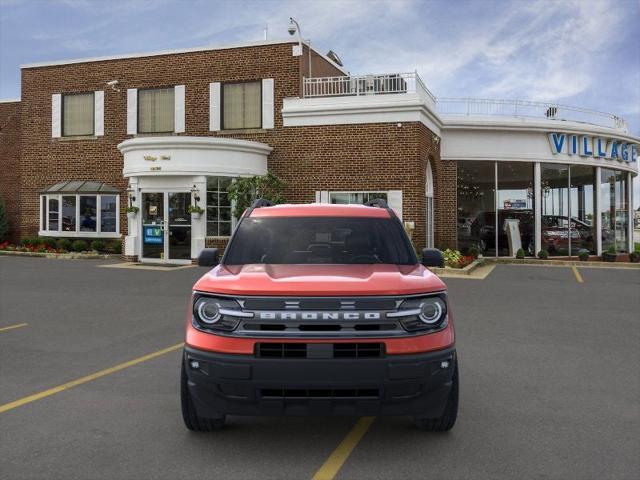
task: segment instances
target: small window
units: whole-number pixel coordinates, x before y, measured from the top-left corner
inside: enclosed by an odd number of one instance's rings
[[[175,110],[175,91],[173,87],[169,88],[138,90],[138,133],[161,133],[174,132]]]
[[[97,223],[97,200],[96,196],[80,196],[80,231],[91,232],[95,232]]]
[[[76,231],[76,195],[72,196],[62,196],[62,231]]]
[[[55,198],[49,198],[48,207],[48,230],[53,230],[57,231],[59,223],[58,224],[59,218],[59,201],[57,197]]]
[[[101,227],[101,232],[116,232],[117,224],[116,226],[117,216],[117,197],[114,195],[104,195],[100,197]]]
[[[232,205],[227,193],[227,188],[232,182],[232,177],[207,177],[207,236],[230,236],[232,229]]]
[[[62,117],[62,136],[90,136],[94,134],[94,92],[89,93],[67,94],[63,94]]]
[[[223,84],[222,129],[254,129],[261,128],[262,124],[262,112],[261,103],[262,101],[261,82],[244,82]]]
[[[330,192],[329,199],[331,204],[364,204],[373,199],[382,199],[387,201],[387,192]]]

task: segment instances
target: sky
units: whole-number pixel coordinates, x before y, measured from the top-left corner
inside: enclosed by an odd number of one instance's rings
[[[224,0],[0,0],[0,99],[20,97],[20,64],[44,61],[264,40],[266,26],[269,39],[285,39],[290,15],[299,22],[302,34],[321,52],[337,51],[350,73],[407,72],[417,70],[427,86],[437,97],[471,97],[552,101],[616,114],[628,120],[631,134],[640,135],[640,0],[315,0],[228,1]],[[635,180],[635,203],[640,202],[640,181]]]

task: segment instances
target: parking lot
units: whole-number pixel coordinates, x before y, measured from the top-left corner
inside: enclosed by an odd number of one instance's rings
[[[0,477],[8,479],[46,478],[63,479],[201,479],[312,479],[357,423],[357,418],[268,418],[230,417],[224,431],[197,435],[184,429],[180,412],[179,393],[180,345],[191,285],[205,270],[197,267],[159,271],[100,267],[109,261],[0,257]],[[640,479],[640,270],[580,268],[578,277],[571,268],[498,265],[486,279],[446,278],[455,315],[460,363],[461,397],[459,420],[451,433],[431,434],[414,429],[410,418],[376,418],[360,439],[352,440],[353,449],[335,477],[341,479],[487,478]]]

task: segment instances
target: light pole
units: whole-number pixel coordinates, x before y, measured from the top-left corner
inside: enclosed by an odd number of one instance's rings
[[[298,40],[298,52],[294,53],[294,56],[301,56],[303,53],[303,40],[301,34],[301,30],[298,22],[292,17],[290,17],[290,24],[288,28],[288,31],[291,36],[295,35],[297,32]],[[311,63],[311,49],[310,47],[311,41],[310,38],[307,42],[308,50],[308,76],[312,78]]]

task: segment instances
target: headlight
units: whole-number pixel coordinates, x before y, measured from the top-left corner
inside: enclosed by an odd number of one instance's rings
[[[411,298],[403,301],[399,308],[396,312],[387,313],[387,318],[397,318],[407,331],[434,330],[443,328],[447,323],[447,310],[446,293],[442,293],[436,295],[419,298]]]
[[[194,309],[195,309],[199,320],[204,323],[208,325],[214,324],[219,321],[221,317],[220,312],[220,305],[214,298],[201,297],[196,301]]]
[[[437,324],[441,321],[446,310],[446,306],[442,300],[438,297],[431,297],[423,300],[421,304],[419,317],[422,322],[430,326]]]
[[[231,331],[237,327],[242,318],[246,318],[253,317],[253,313],[243,312],[238,302],[231,298],[226,298],[210,296],[195,292],[193,299],[193,320],[195,326],[207,329]]]

